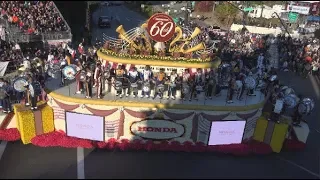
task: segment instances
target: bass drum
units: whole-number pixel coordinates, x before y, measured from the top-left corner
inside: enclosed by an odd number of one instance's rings
[[[13,87],[16,91],[20,92],[24,92],[26,89],[26,87],[25,87],[28,83],[26,79],[27,78],[21,77],[19,77],[13,81]]]
[[[257,83],[255,78],[251,76],[247,76],[245,79],[245,87],[249,89],[254,89],[256,87]]]
[[[297,98],[295,94],[288,94],[290,95],[286,95],[284,98],[284,103],[288,108],[292,108],[296,107],[297,103]]]
[[[67,66],[63,68],[62,71],[63,74],[66,79],[71,80],[75,79],[75,76],[77,72],[76,69],[75,70],[73,66]]]

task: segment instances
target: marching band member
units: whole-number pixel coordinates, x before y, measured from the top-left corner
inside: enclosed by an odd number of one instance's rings
[[[217,83],[216,79],[216,75],[213,68],[212,67],[208,73],[207,72],[206,79],[207,88],[205,95],[205,99],[210,98],[208,99],[212,99],[212,95],[214,96],[216,95],[215,90],[216,92],[216,83]]]
[[[25,93],[25,97],[24,95],[25,99],[25,106],[30,106],[31,101],[30,98],[30,94],[28,88],[29,88],[29,84],[31,84],[33,80],[32,81],[32,76],[28,74],[26,75],[27,81],[24,85],[25,89],[26,87]]]
[[[181,90],[181,99],[185,100],[185,96],[190,92],[184,92],[185,90],[185,86],[190,87],[190,84],[189,84],[191,76],[189,72],[189,69],[185,69],[185,71],[183,73],[181,79],[182,77]]]
[[[99,76],[101,76],[102,72],[101,71],[101,62],[97,62],[94,74],[94,83],[93,88],[97,86],[95,85],[97,85]]]
[[[97,63],[95,71],[95,85],[93,86],[94,88],[96,84],[97,89],[96,90],[97,97],[99,100],[102,96],[102,74],[101,63]]]
[[[168,78],[169,79],[169,83],[168,92],[167,99],[169,99],[171,95],[171,100],[172,99],[175,100],[176,96],[176,85],[178,80],[178,76],[177,71],[176,69],[173,69]]]
[[[4,92],[4,96],[5,95],[3,99],[2,100],[3,112],[6,113],[10,113],[12,110],[12,105],[10,100],[10,96],[11,96],[13,92],[13,88],[9,85],[8,81],[5,81],[4,79],[3,83],[3,87],[2,87]]]
[[[63,59],[60,64],[60,70],[61,84],[59,85],[64,86],[65,82],[65,77],[63,73],[62,69],[67,66],[67,61],[66,63],[65,59]]]
[[[254,88],[249,88],[248,92],[247,93],[248,96],[256,96],[254,93]],[[253,76],[252,72],[249,72],[248,76]]]
[[[202,74],[202,69],[198,68],[196,74],[195,72],[193,83],[194,81],[194,83],[191,88],[191,93],[189,101],[193,100],[192,99],[192,96],[194,96],[194,99],[197,100],[198,100],[197,95],[200,94],[200,90],[199,92],[196,88],[198,86],[202,86],[203,82],[204,84],[204,78],[205,80],[203,73]]]
[[[75,76],[77,77],[76,80],[77,87],[76,85],[77,92],[75,93],[80,94],[83,92],[84,84],[84,83],[80,81],[79,77],[81,70],[82,72],[83,67],[81,61],[78,60],[77,62],[77,66],[76,69],[78,74]]]
[[[164,89],[163,88],[161,89],[160,90],[159,85],[162,86],[164,86],[165,81],[166,77],[166,75],[164,71],[164,68],[161,68],[159,74],[158,72],[154,78],[155,78],[155,88],[156,86],[155,90],[154,99],[159,95],[159,98],[162,99],[163,97],[163,93]]]
[[[123,95],[122,87],[123,85],[123,80],[125,73],[121,65],[118,65],[118,68],[116,70],[116,79],[115,77],[116,82],[121,82],[121,84],[117,85],[116,83],[116,96],[120,96],[121,99]],[[122,86],[120,87],[119,88],[117,91],[118,86]]]
[[[257,64],[257,69],[264,69],[265,68],[264,65],[265,64],[264,59],[263,53],[260,53],[259,57],[258,55]]]
[[[85,69],[86,71],[86,83],[85,81],[86,87],[86,98],[91,98],[92,96],[92,77],[93,79],[92,75],[93,75],[90,69],[91,68],[87,66]]]
[[[104,74],[106,73],[110,74],[106,76],[104,75],[102,79],[103,87],[104,90],[106,94],[110,92],[111,92],[112,85],[112,81],[115,76],[115,69],[110,67],[112,66],[108,63],[103,69],[104,69]]]
[[[233,103],[233,98],[234,92],[236,88],[236,82],[235,77],[231,77],[233,78],[229,78],[228,93],[228,98],[227,103]]]
[[[147,65],[140,75],[141,75],[141,79],[143,80],[143,83],[147,82],[151,82],[150,81],[152,77],[152,72],[149,65]],[[150,94],[150,92],[151,91],[147,92],[142,91],[141,98],[142,98],[146,95],[147,98],[149,98]]]
[[[237,77],[236,82],[237,88],[240,88],[237,90],[239,90],[238,94],[237,99],[241,101],[242,100],[242,96],[244,92],[245,88],[244,86],[245,82],[243,81],[245,81],[245,77],[246,77],[244,73],[240,73]]]
[[[128,73],[128,75],[129,81],[131,85],[128,90],[127,95],[128,97],[131,93],[131,92],[133,93],[133,97],[136,97],[138,94],[138,88],[137,83],[140,77],[139,76],[139,72],[138,72],[136,67],[133,67]]]

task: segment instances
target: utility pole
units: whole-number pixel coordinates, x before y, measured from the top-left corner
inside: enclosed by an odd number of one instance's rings
[[[192,3],[191,5],[192,2],[191,1],[187,1],[187,6],[185,10],[185,18],[184,23],[186,26],[189,22],[190,11],[189,13],[190,10],[191,12]]]

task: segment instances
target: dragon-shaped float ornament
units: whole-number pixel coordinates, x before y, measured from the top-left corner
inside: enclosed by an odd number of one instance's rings
[[[154,59],[157,57],[161,60],[181,60],[197,62],[207,62],[212,60],[211,54],[215,48],[214,44],[207,47],[198,36],[208,36],[197,27],[193,31],[189,28],[176,26],[171,17],[165,14],[157,13],[139,27],[130,30],[126,32],[123,26],[121,24],[116,30],[118,34],[118,39],[103,35],[107,45],[105,45],[103,51],[108,54],[113,54],[120,57],[129,58]]]

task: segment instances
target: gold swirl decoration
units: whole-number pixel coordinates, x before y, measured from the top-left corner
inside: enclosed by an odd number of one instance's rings
[[[129,58],[123,58],[110,55],[103,53],[101,49],[97,51],[97,54],[100,59],[109,61],[122,64],[126,64],[145,65],[156,66],[171,67],[190,68],[200,68],[204,69],[209,68],[218,68],[221,62],[221,58],[215,58],[217,59],[213,61],[203,62],[189,62],[183,59],[178,61],[172,61],[151,60],[140,58],[133,58],[127,59]]]

